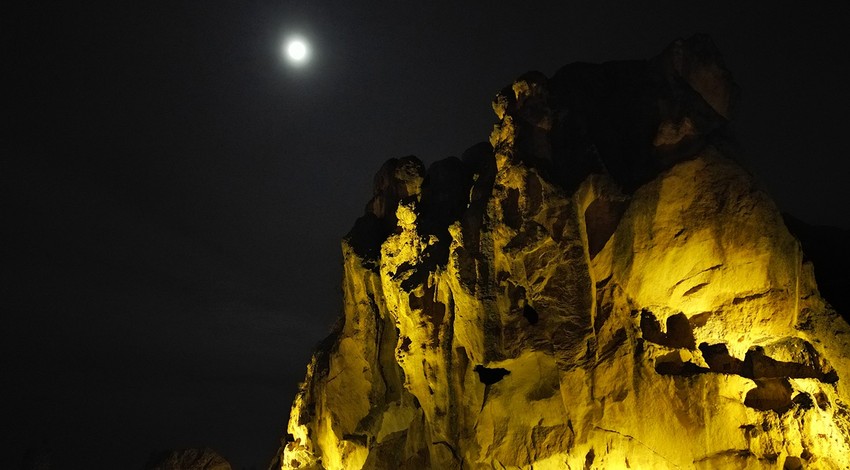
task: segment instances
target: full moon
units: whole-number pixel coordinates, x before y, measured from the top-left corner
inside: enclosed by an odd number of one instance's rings
[[[307,45],[304,41],[295,39],[288,42],[286,46],[286,53],[291,62],[300,63],[306,61],[308,54],[308,49]]]

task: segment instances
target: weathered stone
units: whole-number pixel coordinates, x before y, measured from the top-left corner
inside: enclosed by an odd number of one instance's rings
[[[279,465],[284,469],[695,468],[850,468],[850,327],[819,295],[812,268],[770,198],[732,158],[725,125],[733,116],[737,90],[710,39],[701,36],[677,42],[653,60],[569,65],[550,78],[534,71],[499,92],[492,106],[499,120],[487,146],[477,145],[458,158],[435,163],[428,171],[413,159],[389,162],[377,176],[375,197],[344,243],[344,320],[313,358],[292,410]]]

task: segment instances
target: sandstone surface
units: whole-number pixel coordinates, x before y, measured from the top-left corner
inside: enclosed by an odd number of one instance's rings
[[[376,175],[374,197],[342,244],[344,259],[344,317],[313,357],[293,406],[278,464],[285,469],[585,469],[850,468],[850,327],[819,294],[813,270],[769,196],[735,160],[737,150],[727,131],[735,113],[738,90],[711,41],[703,35],[675,42],[653,60],[567,65],[551,77],[529,72],[498,94],[492,105],[498,119],[489,142],[427,167],[414,157],[389,160]]]

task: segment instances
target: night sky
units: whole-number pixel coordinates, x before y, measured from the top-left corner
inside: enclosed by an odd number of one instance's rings
[[[62,469],[139,469],[153,450],[204,445],[217,449],[238,468],[266,468],[285,429],[289,406],[313,349],[342,310],[340,242],[371,196],[372,177],[385,159],[413,154],[429,164],[486,139],[495,121],[489,102],[497,91],[528,69],[551,74],[568,62],[650,58],[676,39],[704,31],[713,37],[743,93],[735,130],[743,150],[743,164],[760,178],[782,209],[811,224],[850,227],[847,138],[850,127],[850,2],[681,2],[527,2],[329,2],[311,1],[27,2],[25,11],[2,6],[4,71],[2,161],[3,218],[2,343],[4,453],[0,454],[0,468],[16,468],[25,448],[47,445]],[[298,33],[312,43],[312,58],[304,67],[292,67],[280,54],[284,38]]]

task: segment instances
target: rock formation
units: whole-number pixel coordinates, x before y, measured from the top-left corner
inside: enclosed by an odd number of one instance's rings
[[[229,462],[214,450],[209,448],[187,448],[189,449],[174,450],[166,451],[152,457],[149,463],[145,466],[146,470],[231,470],[232,468]]]
[[[283,469],[481,469],[850,468],[850,327],[819,294],[812,269],[770,198],[736,162],[728,126],[735,113],[737,89],[710,39],[700,36],[675,42],[653,60],[567,65],[550,78],[533,71],[499,93],[492,104],[498,120],[488,142],[426,168],[414,156],[389,160],[376,175],[374,197],[342,244],[344,259],[344,317],[314,355],[292,409],[279,464]]]

